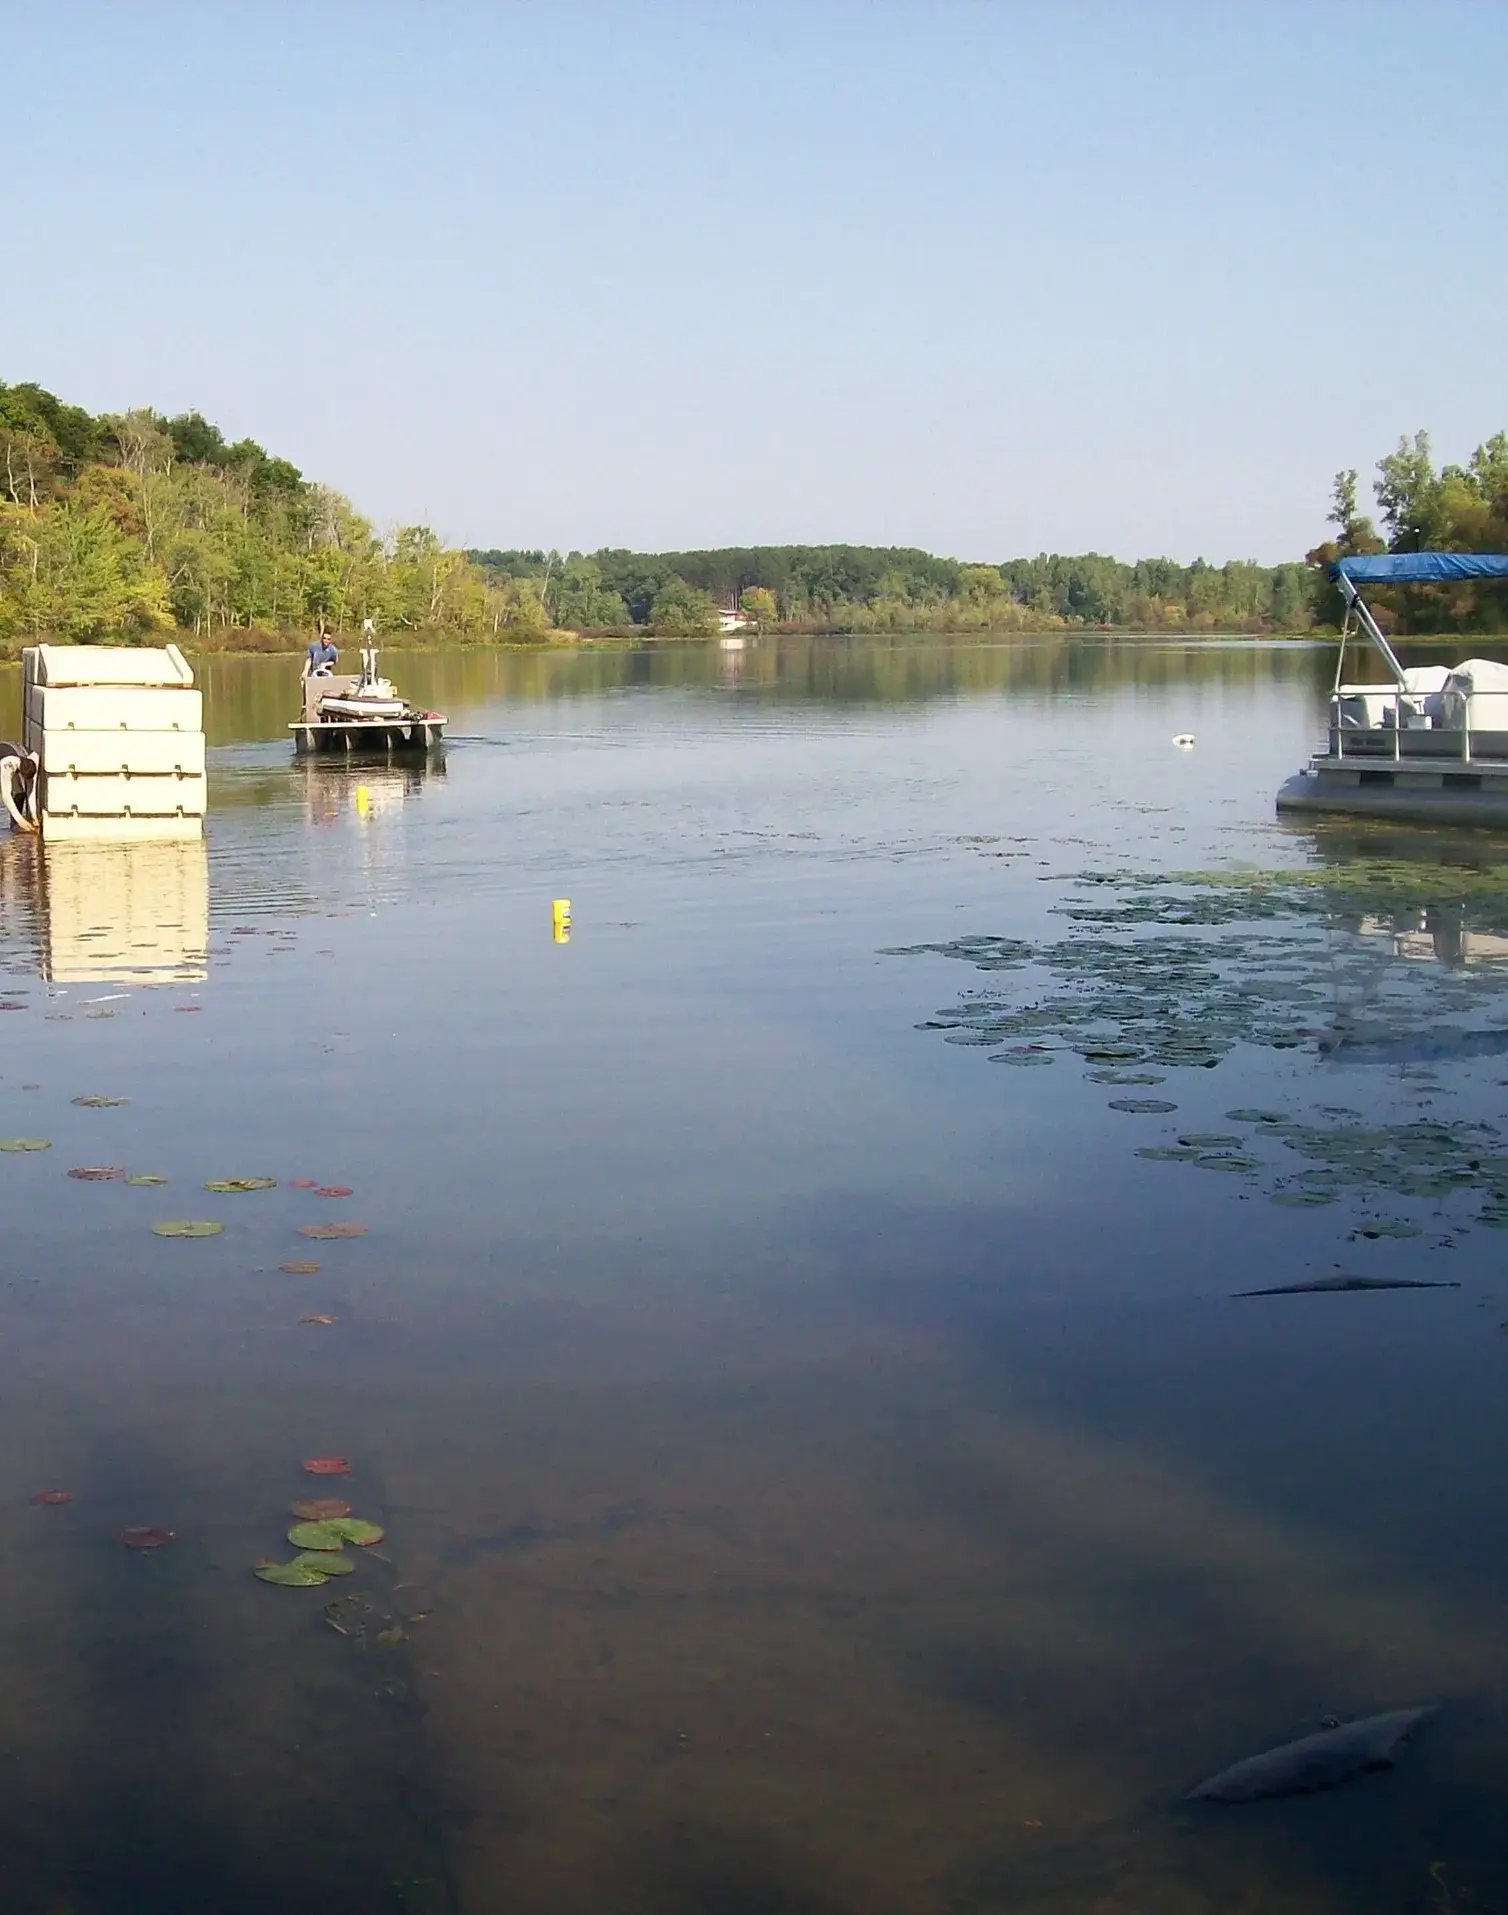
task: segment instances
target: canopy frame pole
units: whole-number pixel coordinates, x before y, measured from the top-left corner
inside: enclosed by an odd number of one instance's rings
[[[1354,612],[1358,623],[1380,652],[1393,674],[1399,688],[1407,688],[1404,669],[1366,604],[1347,575],[1342,571],[1339,575],[1338,582],[1346,608],[1346,620]],[[1342,657],[1344,652],[1345,627],[1343,623],[1342,640]]]

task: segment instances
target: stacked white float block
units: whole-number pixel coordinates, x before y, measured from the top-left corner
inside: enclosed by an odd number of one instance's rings
[[[39,759],[38,819],[43,836],[54,840],[195,838],[201,834],[206,802],[205,756],[201,693],[193,687],[192,672],[176,646],[161,648],[64,647],[43,645],[24,650],[24,746]]]

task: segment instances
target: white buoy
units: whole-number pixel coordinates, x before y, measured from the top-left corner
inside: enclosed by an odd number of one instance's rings
[[[1193,749],[1196,742],[1194,734],[1182,733],[1175,736],[1172,741],[1175,747],[1182,749]]]

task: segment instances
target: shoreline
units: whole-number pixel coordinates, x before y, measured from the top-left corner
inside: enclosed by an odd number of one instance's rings
[[[773,640],[1026,642],[1069,641],[1076,639],[1247,644],[1254,643],[1335,643],[1339,632],[1318,627],[1295,632],[1156,627],[1111,627],[1083,625],[1032,629],[974,627],[943,629],[928,626],[869,629],[846,627],[777,627],[759,632],[720,635],[748,645]],[[715,635],[656,634],[641,628],[577,632],[553,632],[527,638],[460,639],[451,633],[378,638],[378,651],[415,655],[423,653],[504,652],[536,654],[633,650],[645,647],[711,646],[721,642]],[[189,633],[125,639],[128,648],[173,642],[189,657],[209,660],[223,657],[297,659],[310,643],[306,635],[257,633],[251,643],[195,643]],[[1507,632],[1391,634],[1392,643],[1461,649],[1476,644],[1508,644]],[[0,645],[0,665],[20,665],[23,643]],[[336,638],[344,651],[359,651],[359,633],[346,642]],[[106,646],[116,641],[107,639],[87,642]],[[67,643],[54,638],[27,643]]]

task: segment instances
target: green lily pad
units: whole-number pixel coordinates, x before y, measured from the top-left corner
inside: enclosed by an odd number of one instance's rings
[[[380,1525],[357,1517],[328,1518],[322,1526],[333,1531],[345,1541],[363,1547],[375,1545],[384,1539],[385,1531]]]
[[[51,1140],[19,1137],[0,1140],[0,1151],[16,1153],[40,1151],[51,1148]]]
[[[266,1562],[253,1565],[253,1572],[259,1580],[279,1586],[294,1587],[319,1587],[327,1580],[326,1575],[301,1559],[282,1564]]]
[[[1208,1170],[1228,1172],[1255,1172],[1261,1168],[1260,1160],[1234,1152],[1199,1152],[1194,1158],[1195,1167]]]
[[[96,1109],[115,1108],[125,1106],[130,1102],[130,1098],[104,1096],[95,1094],[76,1097],[71,1100],[72,1104],[80,1108]]]
[[[261,1177],[252,1177],[205,1181],[203,1188],[207,1191],[219,1193],[247,1192],[268,1189],[276,1187],[276,1179]]]
[[[1241,1147],[1245,1141],[1237,1134],[1208,1132],[1180,1134],[1178,1141],[1182,1145],[1200,1147],[1206,1149],[1225,1147]]]
[[[1310,1186],[1280,1190],[1271,1194],[1270,1201],[1274,1204],[1286,1207],[1317,1207],[1334,1203],[1336,1199],[1334,1191],[1323,1188]]]
[[[128,1176],[125,1181],[128,1186],[159,1186],[165,1184],[168,1180],[165,1175],[153,1173],[143,1173]]]
[[[1150,1146],[1138,1148],[1134,1154],[1139,1158],[1156,1161],[1194,1161],[1201,1154],[1197,1148],[1185,1146]]]
[[[1050,1053],[1031,1047],[1014,1047],[1005,1051],[993,1053],[988,1062],[1021,1067],[1032,1067],[1050,1065],[1054,1061]],[[991,1038],[992,1043],[998,1040]]]
[[[1371,1220],[1358,1226],[1360,1235],[1369,1238],[1411,1238],[1422,1234],[1419,1226],[1397,1220]]]
[[[154,1234],[164,1237],[177,1238],[200,1238],[223,1233],[224,1225],[218,1221],[200,1220],[170,1220],[156,1223],[152,1226]]]
[[[321,1552],[317,1553],[301,1553],[290,1566],[303,1568],[318,1573],[321,1577],[344,1576],[354,1573],[355,1559],[342,1553]]]
[[[1136,1114],[1164,1114],[1176,1110],[1177,1104],[1166,1100],[1149,1098],[1128,1098],[1122,1099],[1110,1100],[1109,1108],[1120,1112]]]
[[[1154,1085],[1165,1081],[1165,1073],[1123,1069],[1107,1068],[1086,1073],[1089,1082],[1120,1086]]]
[[[345,1539],[334,1522],[301,1522],[287,1530],[287,1540],[301,1550],[336,1551],[341,1549]]]

